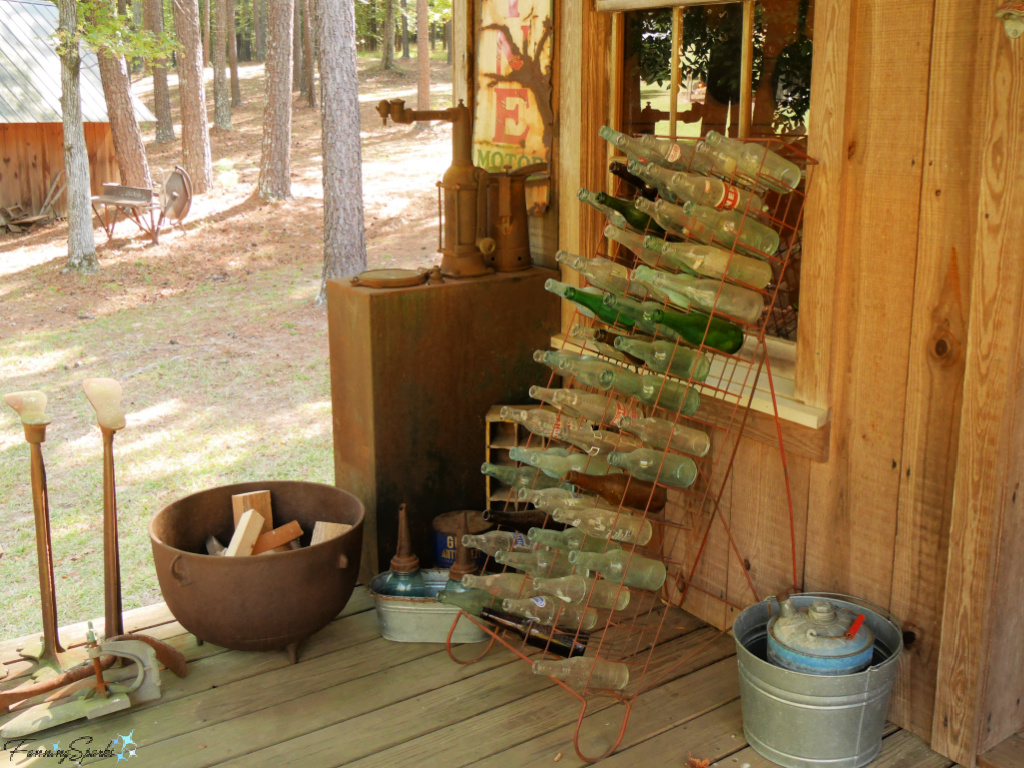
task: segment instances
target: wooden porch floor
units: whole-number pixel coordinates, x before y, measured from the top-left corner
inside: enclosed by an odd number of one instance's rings
[[[92,749],[103,749],[112,738],[130,734],[137,747],[131,766],[290,766],[429,767],[582,765],[571,743],[579,709],[578,701],[546,677],[531,675],[526,664],[499,646],[478,663],[465,667],[452,662],[441,644],[396,644],[380,638],[370,595],[359,586],[341,617],[302,645],[299,664],[289,666],[286,653],[240,653],[197,643],[160,604],[125,614],[126,630],[144,632],[178,647],[189,660],[189,675],[181,680],[164,671],[162,699],[109,717],[75,723],[38,734],[26,748],[68,748],[76,738],[92,736]],[[611,766],[661,765],[684,766],[689,755],[729,768],[769,768],[773,766],[746,746],[742,727],[733,639],[677,611],[665,623],[667,639],[655,651],[653,665],[667,671],[682,659],[690,659],[667,673],[666,681],[637,698],[620,750],[601,764]],[[881,768],[948,768],[953,763],[930,751],[916,736],[890,727],[875,765]],[[623,708],[601,698],[591,702],[583,730],[588,750],[598,755],[618,732]],[[8,688],[28,667],[16,657],[17,640],[0,644],[0,656],[10,672],[2,687]],[[54,759],[4,754],[0,758],[9,765],[55,765]],[[84,623],[60,631],[65,646],[84,642]],[[116,757],[81,763],[115,765]]]

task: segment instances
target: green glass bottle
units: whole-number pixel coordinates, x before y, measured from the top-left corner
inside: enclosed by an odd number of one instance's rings
[[[684,313],[668,308],[661,308],[653,313],[654,322],[672,329],[677,333],[678,337],[695,346],[703,345],[730,354],[737,352],[743,346],[744,338],[742,329],[739,325],[718,317],[713,318],[702,312],[694,311]]]
[[[625,316],[620,317],[617,312],[604,305],[603,298],[606,294],[596,288],[577,288],[553,279],[548,279],[545,283],[545,289],[561,297],[573,302],[580,308],[580,312],[586,316],[596,318],[610,325],[618,324],[627,328],[632,328],[634,323],[631,319]]]
[[[727,277],[763,290],[773,279],[773,272],[770,264],[759,259],[724,250],[714,246],[689,242],[685,243],[671,243],[651,237],[644,238],[645,249],[661,257],[661,266],[671,266],[681,270],[714,278]],[[645,261],[650,266],[655,266]]]
[[[629,684],[629,666],[620,662],[613,662],[594,658],[576,657],[571,659],[557,660],[540,660],[533,662],[532,673],[540,675],[547,675],[563,681],[566,685],[578,691],[601,689],[606,690],[624,690]]]
[[[750,324],[756,324],[765,310],[763,295],[758,292],[719,280],[672,274],[641,265],[633,271],[632,280],[643,284],[653,296],[666,300],[683,310],[692,306],[707,312],[715,311]]]
[[[691,415],[699,409],[700,398],[695,388],[678,381],[655,374],[637,374],[621,369],[614,376],[610,386],[618,393],[627,396],[635,397],[645,404],[658,407],[673,413],[681,412],[685,415]]]
[[[486,462],[481,467],[481,472],[517,490],[521,488],[534,489],[552,488],[558,485],[559,481],[546,475],[536,468],[530,467],[513,467],[497,465]]]
[[[609,548],[621,548],[617,544],[591,536],[587,536],[586,532],[578,528],[568,528],[564,531],[556,531],[537,528],[532,528],[527,536],[531,542],[567,553],[574,550],[602,552]]]
[[[710,232],[716,241],[729,248],[733,248],[754,256],[767,257],[774,255],[778,251],[780,240],[778,232],[739,211],[719,211],[688,201],[681,206],[685,214],[702,223],[705,232]],[[709,237],[694,235],[697,239],[705,243],[711,242]]]
[[[568,378],[574,378],[582,384],[604,390],[608,389],[607,380],[619,368],[614,364],[591,357],[583,357],[574,352],[563,350],[536,350],[534,354],[534,361],[546,365],[561,376]]]
[[[629,269],[623,265],[600,257],[588,258],[562,250],[556,252],[556,261],[585,276],[590,284],[598,287],[605,291],[621,295],[626,294],[629,288]]]
[[[664,305],[653,301],[639,301],[629,298],[606,293],[603,298],[604,304],[610,312],[614,313],[619,317],[629,318],[632,322],[634,327],[645,333],[655,334],[657,323],[653,320],[655,311],[661,309]]]
[[[653,535],[653,527],[649,521],[618,510],[614,511],[597,508],[563,508],[559,507],[552,513],[552,517],[558,521],[583,530],[592,537],[642,546],[649,542]]]
[[[667,568],[663,562],[622,550],[603,553],[589,553],[577,551],[569,553],[570,563],[597,572],[610,581],[632,587],[653,591],[660,589],[667,577]]]
[[[574,606],[548,596],[537,595],[533,597],[522,599],[504,599],[501,608],[506,611],[524,615],[548,626],[577,627],[585,631],[593,630],[597,625],[598,619],[597,611],[593,608]]]
[[[680,345],[675,342],[664,340],[644,341],[620,335],[615,341],[615,346],[622,351],[644,360],[650,369],[659,373],[669,373],[685,380],[691,379],[696,382],[704,382],[710,370],[710,361],[708,357],[691,348]]]
[[[664,236],[665,232],[649,215],[643,212],[635,202],[613,197],[603,192],[594,192],[584,189],[580,189],[577,196],[583,202],[587,203],[607,216],[611,223],[623,229],[631,228],[639,232]],[[648,203],[647,199],[641,198],[638,202]]]
[[[463,586],[475,592],[481,592],[500,598],[518,598],[524,596],[532,596],[534,588],[531,579],[525,574],[509,572],[495,574],[481,575],[467,574],[462,577]]]
[[[612,453],[608,459],[615,465],[626,469],[633,477],[650,482],[656,482],[674,487],[685,488],[693,484],[697,475],[696,465],[692,458],[650,449],[642,449],[627,453]],[[561,522],[568,522],[557,518],[557,511],[552,515]]]
[[[598,476],[609,474],[617,474],[618,470],[612,467],[602,458],[578,452],[571,453],[567,450],[559,448],[539,449],[522,448],[517,446],[510,449],[509,456],[515,461],[520,461],[539,468],[551,476],[560,477],[570,471],[576,471]]]
[[[639,419],[623,418],[620,422],[620,429],[636,435],[652,448],[661,449],[667,448],[694,456],[701,457],[707,454],[711,445],[709,436],[702,431],[661,419],[652,417]],[[549,491],[536,491],[535,493],[546,493]],[[520,498],[525,491],[520,490]]]
[[[435,595],[438,602],[457,606],[468,613],[479,616],[482,609],[492,607],[501,608],[501,598],[476,589],[468,589],[464,591],[452,591],[442,590]]]
[[[586,603],[591,607],[598,609],[623,610],[628,606],[631,596],[630,591],[621,585],[604,579],[585,578],[577,575],[573,575],[554,579],[540,578],[533,580],[534,587],[538,592],[551,595],[570,603],[577,604]]]

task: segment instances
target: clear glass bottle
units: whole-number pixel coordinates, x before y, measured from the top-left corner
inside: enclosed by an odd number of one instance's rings
[[[638,175],[661,190],[667,190],[675,200],[691,200],[698,204],[720,210],[734,210],[745,211],[749,214],[758,214],[767,210],[765,203],[758,195],[725,182],[717,178],[691,173],[667,170],[651,163],[643,167],[643,173]]]
[[[605,395],[584,392],[573,389],[555,389],[532,386],[529,391],[530,397],[573,411],[594,424],[616,425],[620,419],[626,416],[640,417],[642,415],[639,409]]]
[[[559,507],[552,514],[553,519],[581,529],[593,537],[642,546],[649,542],[653,535],[653,528],[650,522],[640,517],[635,517],[624,512],[595,508],[563,508]]]
[[[524,617],[493,608],[482,608],[479,616],[503,629],[508,630],[522,637],[528,645],[542,649],[547,652],[567,658],[584,656],[590,636],[584,633],[559,631],[540,624],[537,620]]]
[[[584,421],[581,425],[579,419],[566,418],[560,412],[539,408],[520,408],[508,406],[503,406],[500,411],[500,418],[515,422],[525,427],[535,435],[566,441],[572,433],[581,428],[589,428],[589,424]]]
[[[656,449],[669,449],[699,457],[706,455],[710,449],[711,443],[709,436],[702,431],[654,417],[637,419],[626,418],[620,421],[620,428],[638,436],[649,446]],[[520,491],[521,498],[524,491]]]
[[[696,350],[668,340],[643,341],[625,336],[618,336],[615,341],[616,347],[622,351],[644,360],[650,369],[659,373],[668,373],[681,378],[701,382],[705,381],[710,369],[710,359]]]
[[[714,235],[714,231],[700,220],[688,214],[682,206],[673,204],[661,199],[653,202],[642,199],[636,202],[636,206],[639,210],[655,219],[664,229],[673,234],[683,237],[690,237],[702,243],[709,243]],[[658,233],[651,232],[647,236],[658,236]]]
[[[551,676],[562,681],[568,686],[578,691],[597,689],[614,690],[624,690],[629,684],[629,667],[625,663],[607,661],[595,658],[577,657],[572,659],[556,660],[538,660],[533,663],[532,670],[534,674]]]
[[[540,489],[557,487],[559,483],[558,478],[552,478],[533,467],[514,467],[498,465],[486,462],[481,467],[481,473],[489,476],[517,490],[522,488],[531,489]]]
[[[629,290],[629,269],[623,265],[610,260],[598,257],[588,258],[562,250],[556,252],[556,261],[585,276],[589,283],[611,293],[623,295]]]
[[[626,164],[616,161],[610,161],[608,171],[614,175],[636,189],[638,194],[649,199],[656,199],[658,191],[633,174],[629,171]]]
[[[645,404],[658,407],[673,413],[682,413],[690,416],[698,410],[701,401],[696,388],[658,374],[637,374],[621,369],[615,373],[611,383],[612,388],[619,394],[635,397]]]
[[[603,579],[586,578],[578,575],[573,575],[553,579],[539,578],[534,580],[534,587],[538,593],[549,594],[567,602],[578,604],[586,603],[591,607],[598,609],[623,610],[628,606],[631,596],[630,590],[620,584]]]
[[[667,577],[667,568],[663,562],[622,550],[602,553],[571,552],[568,557],[573,564],[597,572],[610,581],[632,587],[653,591],[660,589]]]
[[[674,203],[678,202],[677,197],[673,190],[668,187],[656,176],[648,171],[649,168],[659,168],[658,164],[649,162],[645,163],[634,160],[629,160],[627,164],[627,171],[635,176],[643,183],[657,190],[659,196],[669,202]],[[657,199],[652,197],[644,196],[651,200]],[[666,170],[667,174],[674,172]]]
[[[632,328],[634,324],[632,320],[626,316],[619,317],[618,313],[606,306],[603,300],[605,295],[610,295],[594,287],[583,288],[570,286],[562,282],[552,279],[547,279],[544,284],[545,289],[576,304],[581,314],[587,317],[595,318],[610,325],[618,324],[626,328]]]
[[[665,299],[677,307],[687,309],[692,306],[709,313],[714,311],[751,324],[757,323],[764,311],[764,297],[758,292],[719,280],[669,274],[640,264],[633,272],[633,280],[646,286],[654,296]]]
[[[614,506],[597,496],[587,494],[578,495],[567,489],[559,488],[539,491],[525,490],[519,491],[519,499],[549,513],[559,507],[597,507],[611,509],[618,509]]]
[[[601,137],[613,144],[629,158],[643,163],[654,162],[675,170],[691,170],[701,174],[711,169],[711,162],[697,155],[695,144],[657,139],[649,135],[630,137],[603,125],[598,131]]]
[[[754,256],[767,257],[774,255],[778,251],[780,240],[778,232],[739,211],[719,211],[688,201],[681,206],[684,214],[702,223],[705,233],[711,233],[716,241],[729,248],[734,248]],[[711,238],[694,234],[695,238],[704,243],[711,243]]]
[[[583,357],[573,352],[562,350],[536,350],[534,354],[534,361],[546,365],[561,376],[573,378],[584,385],[606,390],[609,386],[604,382],[619,368],[613,364],[591,357]]]
[[[564,531],[556,531],[537,528],[532,528],[528,535],[530,541],[565,553],[575,550],[602,552],[609,548],[620,548],[617,544],[587,535],[585,531],[577,528],[569,528]]]
[[[690,242],[684,243],[671,243],[649,236],[644,239],[644,247],[650,252],[661,258],[661,267],[668,266],[713,278],[721,278],[727,276],[735,280],[763,289],[773,281],[772,267],[768,262],[738,253],[730,252],[714,246]],[[650,266],[657,266],[644,260]]]
[[[715,170],[728,177],[737,174],[758,184],[784,194],[794,191],[801,182],[802,173],[796,164],[779,156],[759,143],[747,143],[726,137],[715,131],[709,131],[704,141],[697,145],[697,154],[705,158],[705,162],[711,162]]]
[[[518,598],[534,594],[534,587],[532,581],[526,574],[507,572],[498,574],[478,575],[469,574],[462,577],[462,584],[466,588],[502,598]]]
[[[496,562],[515,568],[532,576],[552,577],[571,575],[574,571],[574,567],[564,555],[560,556],[558,552],[553,550],[538,549],[532,552],[524,553],[499,551],[494,558]]]
[[[456,591],[442,590],[438,592],[435,599],[439,602],[457,606],[468,613],[479,616],[482,609],[490,607],[501,608],[500,598],[483,591],[472,589],[467,589],[463,591]]]
[[[607,224],[604,230],[604,234],[607,239],[618,243],[632,252],[644,263],[657,267],[662,261],[659,253],[645,247],[646,240],[644,235],[615,227],[613,224]]]
[[[574,445],[593,457],[604,457],[614,451],[626,451],[643,447],[642,442],[631,435],[590,428],[578,430],[568,440]]]
[[[490,556],[494,556],[499,551],[505,550],[507,551],[526,550],[529,545],[526,538],[520,533],[512,531],[489,531],[481,534],[462,534],[461,541],[463,546],[481,551]]]
[[[582,347],[586,355],[602,355],[626,363],[635,364],[635,361],[628,357],[605,341],[604,329],[593,328],[577,324],[570,329],[570,335],[575,343]]]
[[[550,476],[561,477],[567,472],[573,470],[592,475],[601,475],[618,473],[616,469],[609,466],[607,462],[602,458],[579,452],[571,453],[567,450],[558,448],[540,449],[531,449],[519,447],[514,447],[509,452],[510,458],[516,461],[521,461],[539,468]]]
[[[547,596],[538,595],[533,597],[522,599],[504,599],[502,603],[502,609],[508,612],[517,613],[535,619],[541,623],[549,626],[576,627],[586,631],[592,630],[597,626],[598,618],[597,610],[589,607],[584,608],[565,603]]]
[[[650,482],[656,482],[679,488],[686,488],[693,484],[697,475],[696,463],[690,457],[649,449],[642,449],[627,453],[614,453],[609,456],[609,461],[615,465],[627,470],[632,476]],[[551,515],[561,522],[568,522],[558,519],[557,511]]]

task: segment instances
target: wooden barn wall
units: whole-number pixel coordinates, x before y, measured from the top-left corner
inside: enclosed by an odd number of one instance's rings
[[[34,213],[40,208],[47,194],[51,180],[55,174],[64,168],[63,131],[60,123],[17,123],[13,124],[0,124],[0,206],[7,207],[17,204]],[[92,194],[101,194],[103,183],[117,183],[120,177],[114,153],[110,126],[106,123],[84,123],[84,130],[89,159]],[[63,197],[55,208],[60,217],[66,212]]]

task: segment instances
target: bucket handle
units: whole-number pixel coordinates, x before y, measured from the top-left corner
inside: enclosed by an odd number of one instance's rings
[[[833,598],[841,599],[868,607],[881,615],[893,624],[902,635],[902,628],[900,624],[893,614],[888,609],[862,598],[842,593],[820,592],[794,592],[789,596]],[[765,598],[764,602],[779,601],[777,596],[772,595]]]
[[[178,582],[179,586],[186,586],[192,583],[186,567],[181,555],[179,554],[172,559],[169,570],[173,578]]]

